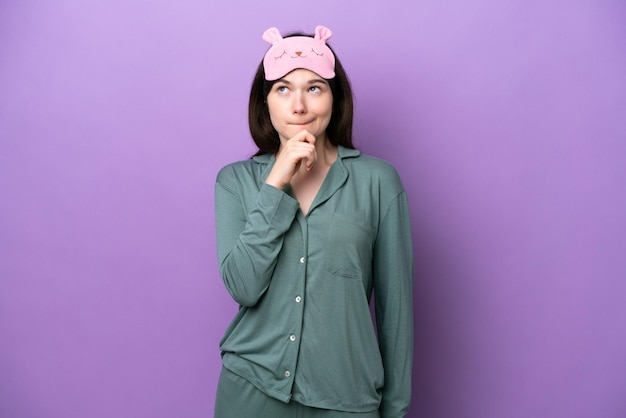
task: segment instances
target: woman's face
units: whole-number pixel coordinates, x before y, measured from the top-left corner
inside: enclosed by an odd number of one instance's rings
[[[274,83],[267,97],[267,101],[271,122],[278,133],[281,143],[283,143],[301,131],[306,130],[317,138],[324,137],[332,114],[333,98],[331,90],[327,81],[315,73],[305,69],[296,69]]]

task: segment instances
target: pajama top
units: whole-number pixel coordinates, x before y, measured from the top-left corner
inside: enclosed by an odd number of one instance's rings
[[[293,400],[308,406],[350,412],[365,412],[380,409],[383,418],[404,417],[410,401],[413,342],[412,295],[413,273],[413,258],[407,197],[396,170],[386,162],[362,154],[358,151],[338,146],[338,159],[332,165],[307,214],[302,213],[288,186],[284,191],[264,183],[275,161],[275,155],[266,154],[226,166],[218,174],[215,190],[217,247],[220,273],[227,290],[240,307],[220,343],[223,363],[226,368],[247,380],[267,395],[285,402]],[[371,318],[369,303],[374,292],[376,328]]]

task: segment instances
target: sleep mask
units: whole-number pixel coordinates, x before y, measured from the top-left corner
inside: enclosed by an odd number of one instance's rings
[[[333,35],[329,28],[322,26],[316,26],[314,37],[304,36],[294,36],[283,38],[277,28],[273,27],[266,30],[262,37],[266,41],[272,45],[265,55],[263,61],[266,81],[272,81],[276,80],[296,69],[306,69],[314,72],[325,79],[331,79],[335,77],[335,56],[325,42]]]

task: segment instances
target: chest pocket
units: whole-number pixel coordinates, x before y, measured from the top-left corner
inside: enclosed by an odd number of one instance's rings
[[[327,269],[330,273],[348,278],[359,280],[369,279],[371,273],[374,232],[369,226],[359,223],[358,215],[348,215],[335,213],[332,218],[328,232],[326,250],[326,265]]]

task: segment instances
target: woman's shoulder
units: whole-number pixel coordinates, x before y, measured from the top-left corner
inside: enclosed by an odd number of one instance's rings
[[[396,168],[390,163],[383,159],[367,154],[361,153],[355,158],[348,158],[344,160],[344,164],[351,170],[374,177],[379,178],[383,181],[399,181],[400,179]]]
[[[224,166],[219,170],[218,175],[223,175],[229,173],[241,171],[246,171],[250,169],[255,163],[253,159],[248,159],[246,160],[235,161],[229,163]]]
[[[371,195],[378,194],[382,200],[387,200],[392,199],[405,191],[404,187],[400,177],[395,167],[390,163],[383,159],[366,154],[358,153],[358,155],[353,155],[342,160],[343,164],[347,170],[350,181],[353,186],[363,190]]]
[[[226,165],[219,170],[217,175],[216,182],[224,185],[233,183],[237,183],[248,180],[253,180],[258,176],[260,167],[259,160],[258,162],[256,157],[252,159],[244,160],[232,162]]]

